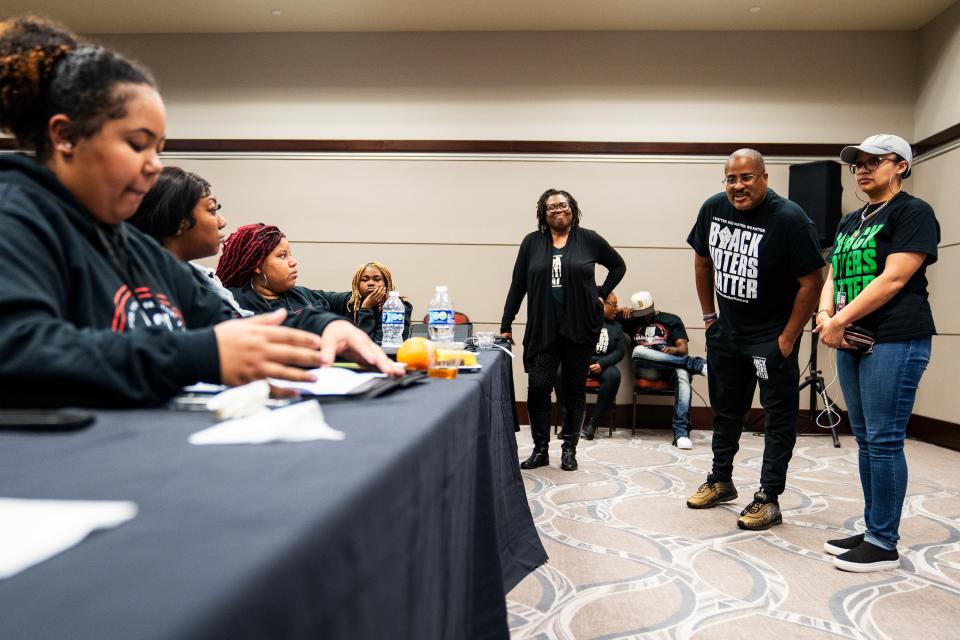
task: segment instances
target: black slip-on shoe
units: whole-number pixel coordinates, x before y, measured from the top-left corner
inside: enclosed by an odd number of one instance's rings
[[[847,538],[839,539],[827,540],[824,544],[823,548],[826,553],[833,556],[838,556],[859,546],[864,540],[864,534],[859,534]]]
[[[836,568],[846,571],[861,573],[896,569],[900,567],[899,553],[895,550],[887,550],[865,541],[857,547],[834,558],[833,563]]]

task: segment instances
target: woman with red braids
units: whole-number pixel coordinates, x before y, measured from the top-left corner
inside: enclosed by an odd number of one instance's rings
[[[227,238],[215,274],[232,293],[240,306],[259,314],[284,309],[294,315],[309,310],[328,311],[352,320],[370,335],[379,324],[375,306],[359,307],[355,318],[350,303],[353,295],[352,291],[337,292],[313,290],[296,284],[298,276],[297,264],[286,236],[276,226],[259,223],[241,226]]]

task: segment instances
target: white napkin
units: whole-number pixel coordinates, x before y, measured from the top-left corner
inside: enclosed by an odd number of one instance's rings
[[[136,503],[125,501],[33,500],[27,499],[0,498],[0,579],[8,578],[31,566],[54,556],[79,543],[94,530],[113,528],[133,519],[138,511]]]
[[[320,406],[317,402],[307,401],[274,410],[264,409],[252,415],[222,422],[214,426],[192,434],[189,438],[189,443],[197,445],[220,444],[261,444],[275,442],[300,442],[318,440],[343,440],[346,434],[332,428],[326,423]]]
[[[270,386],[266,381],[260,380],[237,387],[226,389],[209,400],[206,407],[212,411],[218,419],[240,418],[255,414],[265,408],[270,394]]]

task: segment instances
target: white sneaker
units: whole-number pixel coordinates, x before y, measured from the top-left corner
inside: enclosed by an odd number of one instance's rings
[[[678,437],[676,443],[677,449],[683,449],[688,450],[693,448],[692,440],[688,437]]]

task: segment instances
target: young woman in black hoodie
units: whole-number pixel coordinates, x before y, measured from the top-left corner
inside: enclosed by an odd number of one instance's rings
[[[293,365],[313,367],[330,363],[341,344],[333,334],[356,335],[355,328],[330,316],[323,340],[314,334],[279,326],[284,314],[223,322],[231,317],[219,298],[197,285],[187,268],[145,236],[124,224],[157,179],[165,133],[165,109],[149,72],[108,49],[84,41],[55,24],[31,17],[0,22],[0,130],[14,134],[20,147],[32,150],[34,156],[10,155],[0,158],[0,354],[0,406],[126,406],[161,403],[185,385],[198,381],[238,384],[271,376],[303,381],[310,375]],[[371,344],[363,359],[375,363],[378,350]]]
[[[577,469],[576,449],[585,411],[585,385],[589,364],[603,324],[603,302],[624,276],[626,268],[622,257],[597,233],[579,226],[581,215],[577,201],[566,191],[550,189],[541,194],[537,207],[538,229],[525,237],[520,246],[501,322],[501,335],[512,342],[512,324],[525,295],[528,300],[526,329],[523,340],[525,369],[528,373],[528,410],[534,444],[533,454],[520,465],[527,469],[547,465],[550,430],[550,394],[560,366],[564,372],[561,394],[564,411],[561,470]],[[598,290],[595,280],[595,264],[600,264],[608,269],[607,277]]]

